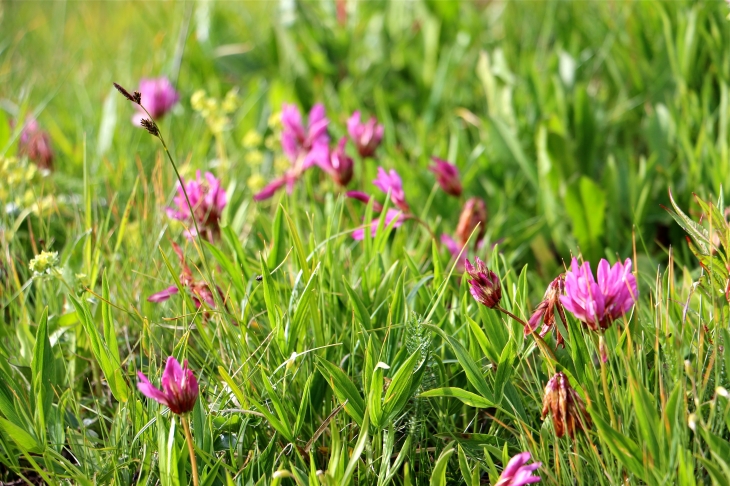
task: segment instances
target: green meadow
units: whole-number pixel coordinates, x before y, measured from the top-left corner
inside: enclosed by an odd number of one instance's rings
[[[511,457],[528,450],[541,485],[730,485],[730,210],[723,205],[730,183],[730,9],[726,1],[327,0],[191,1],[179,2],[0,2],[0,484],[157,485],[527,485],[506,469]],[[382,127],[370,156],[363,156],[347,123],[356,110]],[[169,356],[186,365],[198,382],[187,408],[164,372]],[[166,77],[177,98],[158,114],[140,80]],[[434,172],[432,156],[458,168],[459,195],[448,194]],[[611,265],[631,264],[611,291],[597,268],[603,258]],[[306,115],[320,103],[328,121],[314,137]],[[160,400],[140,391],[141,374],[174,397]],[[599,277],[595,288],[570,279],[587,277],[570,264],[574,257]],[[397,173],[402,183],[378,189],[379,168]],[[531,333],[530,318],[548,307],[551,323]],[[471,197],[483,201],[485,213],[463,211]],[[303,132],[294,136],[292,114],[299,109]],[[271,197],[259,197],[271,182],[282,181]],[[560,274],[566,274],[565,288],[549,293]],[[217,180],[223,200],[208,203]],[[148,131],[132,122],[135,114],[148,119]],[[459,242],[455,258],[442,234]],[[488,270],[470,270],[477,256]],[[319,147],[328,154],[308,165]]]

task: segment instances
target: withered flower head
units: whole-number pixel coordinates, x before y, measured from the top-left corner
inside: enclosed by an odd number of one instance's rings
[[[564,340],[555,323],[555,315],[556,309],[562,320],[566,323],[565,313],[559,297],[564,294],[565,284],[565,277],[562,273],[550,283],[545,293],[542,301],[538,306],[529,320],[528,325],[524,330],[525,335],[535,332],[542,322],[542,326],[538,334],[542,338],[549,332],[551,328],[555,329],[556,340],[558,345],[564,346]]]
[[[477,257],[475,260],[476,265],[472,265],[467,258],[465,265],[467,273],[472,279],[467,281],[470,287],[470,292],[476,301],[490,308],[496,307],[501,300],[502,295],[500,278],[493,271],[489,270],[484,262]]]
[[[567,431],[568,435],[573,439],[576,430],[582,430],[590,428],[592,423],[590,416],[586,410],[584,403],[576,391],[570,386],[569,381],[564,373],[559,372],[550,379],[545,389],[545,395],[543,401],[542,419],[550,412],[557,437],[563,437]]]
[[[486,206],[483,200],[479,198],[473,197],[466,202],[459,219],[456,231],[456,235],[461,246],[465,246],[473,231],[478,227],[475,237],[475,247],[485,234],[487,218],[487,211]]]

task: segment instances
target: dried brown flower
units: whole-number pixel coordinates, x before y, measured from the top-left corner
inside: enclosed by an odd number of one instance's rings
[[[462,248],[465,245],[473,231],[477,228],[475,236],[475,247],[485,234],[487,218],[487,212],[486,205],[482,199],[473,197],[466,202],[459,219],[456,231],[456,235]]]
[[[159,136],[159,131],[156,124],[151,120],[147,118],[143,118],[140,123],[142,127],[146,129],[151,135],[155,136]]]
[[[555,315],[556,309],[564,323],[567,322],[564,309],[560,300],[560,296],[563,295],[565,287],[565,275],[561,274],[551,282],[546,291],[542,300],[529,320],[528,325],[524,330],[525,335],[535,332],[542,322],[542,326],[538,334],[543,338],[551,329],[555,329],[555,336],[558,345],[564,347],[564,340],[555,323]]]
[[[585,410],[585,404],[578,394],[570,385],[567,377],[564,373],[560,372],[554,375],[549,381],[545,389],[545,395],[543,401],[542,419],[550,412],[557,437],[563,437],[567,431],[568,435],[573,438],[576,430],[582,430],[590,428],[592,423],[589,413]]]

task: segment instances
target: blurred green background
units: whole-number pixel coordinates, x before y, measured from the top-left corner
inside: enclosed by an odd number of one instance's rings
[[[662,259],[669,244],[680,246],[679,259],[687,257],[681,233],[662,208],[670,187],[682,207],[688,207],[693,191],[704,197],[721,198],[728,186],[728,89],[730,33],[726,2],[397,1],[344,1],[284,2],[2,2],[0,20],[0,98],[8,118],[33,112],[50,133],[57,156],[57,183],[63,189],[78,189],[86,142],[86,154],[97,197],[127,196],[140,169],[151,177],[156,146],[146,134],[126,126],[133,110],[111,90],[113,80],[133,89],[141,76],[168,75],[182,94],[182,102],[164,124],[176,156],[191,168],[216,168],[215,147],[202,119],[190,110],[190,95],[200,88],[219,98],[235,86],[243,101],[225,138],[231,163],[217,171],[226,183],[237,181],[235,202],[251,199],[247,183],[255,172],[270,178],[272,159],[255,166],[247,163],[241,139],[251,130],[266,133],[268,117],[284,102],[298,101],[304,108],[323,101],[332,120],[332,137],[342,136],[346,118],[355,108],[376,116],[387,128],[381,163],[405,174],[408,197],[416,200],[432,193],[433,181],[425,169],[432,154],[450,159],[460,167],[468,194],[484,196],[490,211],[489,238],[514,250],[513,258],[536,264],[539,272],[551,275],[569,253],[581,251],[587,258],[632,253],[634,235],[638,251]],[[445,221],[453,221],[459,205],[442,194],[433,194],[432,208]],[[442,232],[454,229],[443,223]]]

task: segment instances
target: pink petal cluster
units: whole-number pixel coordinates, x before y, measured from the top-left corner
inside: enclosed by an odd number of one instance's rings
[[[18,154],[26,156],[41,169],[53,170],[53,163],[54,155],[52,150],[48,133],[40,128],[39,124],[35,118],[28,118],[20,134],[18,145]]]
[[[154,387],[142,372],[138,372],[139,381],[137,385],[142,394],[168,407],[174,413],[180,415],[192,411],[199,394],[199,385],[193,373],[188,367],[187,359],[182,365],[171,355],[167,360],[162,379],[162,390]]]
[[[460,181],[458,168],[454,165],[442,159],[436,157],[432,157],[434,164],[428,168],[436,175],[438,184],[439,184],[443,191],[450,195],[457,197],[461,196],[462,190],[462,186]]]
[[[593,330],[605,329],[609,327],[613,321],[619,318],[629,311],[637,299],[638,293],[636,280],[631,271],[632,263],[630,259],[626,259],[624,263],[618,262],[612,266],[603,258],[599,263],[597,272],[598,282],[594,278],[588,261],[579,266],[577,259],[573,257],[570,271],[566,273],[565,282],[565,291],[566,295],[560,296],[560,301],[566,309]]]
[[[196,237],[195,228],[192,222],[194,217],[200,230],[209,241],[213,241],[220,235],[220,218],[227,201],[225,190],[221,186],[220,181],[210,172],[205,172],[205,178],[201,179],[200,171],[198,171],[195,179],[184,181],[184,187],[190,201],[193,211],[192,215],[186,200],[183,187],[178,184],[178,191],[174,201],[176,208],[167,208],[167,214],[171,218],[186,222],[190,226],[186,231],[186,236],[190,239]]]
[[[151,79],[140,79],[139,91],[141,94],[141,103],[155,121],[161,118],[179,101],[179,95],[170,82],[166,77],[162,77]],[[148,117],[139,106],[132,120],[135,125],[140,126],[141,120]]]
[[[345,146],[347,141],[346,137],[342,137],[335,149],[331,151],[327,164],[321,166],[321,168],[331,176],[336,183],[342,186],[346,186],[351,180],[353,176],[353,161],[351,157],[349,157],[345,151]]]
[[[495,486],[523,486],[527,484],[539,482],[542,479],[538,476],[533,475],[533,472],[539,468],[543,463],[538,462],[526,465],[531,457],[530,451],[525,451],[514,456],[507,465]]]
[[[391,201],[400,209],[404,212],[409,212],[409,207],[406,201],[401,179],[397,172],[393,169],[387,172],[382,167],[378,167],[378,174],[375,180],[373,180],[373,184],[386,194],[390,191]]]
[[[182,269],[179,278],[181,286],[189,291],[197,310],[202,306],[203,301],[211,308],[215,307],[215,300],[213,294],[208,285],[204,282],[195,280],[191,271],[187,264],[183,253],[181,249],[176,243],[172,242],[173,248],[178,257]],[[148,297],[148,302],[158,303],[168,300],[171,296],[178,293],[178,286],[171,286]],[[217,289],[222,300],[223,298],[222,292]]]
[[[384,227],[390,225],[393,220],[397,220],[393,224],[393,228],[399,228],[407,217],[399,210],[391,208],[385,213]],[[353,231],[352,236],[355,240],[364,240],[366,225]],[[376,236],[379,220],[375,219],[370,223],[370,230],[372,237]]]
[[[383,135],[383,126],[377,123],[377,120],[371,117],[367,123],[361,123],[361,115],[359,111],[355,111],[347,122],[347,126],[348,132],[359,153],[363,157],[371,157],[381,142]]]
[[[269,199],[281,188],[285,186],[290,194],[293,189],[294,185],[305,171],[314,165],[318,165],[325,170],[331,165],[329,147],[329,136],[327,132],[328,121],[326,117],[324,105],[317,104],[310,110],[307,128],[303,127],[301,114],[298,108],[292,104],[284,104],[282,108],[282,148],[292,164],[284,175],[272,181],[252,198],[257,201]]]

